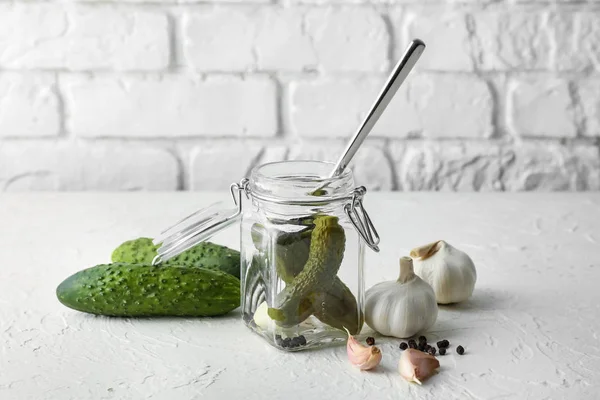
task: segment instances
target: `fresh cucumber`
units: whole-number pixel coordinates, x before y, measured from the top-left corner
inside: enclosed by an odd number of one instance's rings
[[[239,279],[240,275],[240,252],[227,247],[208,242],[202,242],[185,251],[173,258],[160,264],[162,266],[168,266],[172,265],[205,268],[205,269],[216,270],[228,273]],[[112,252],[112,263],[151,264],[156,256],[158,245],[154,245],[152,239],[143,237],[133,240],[127,241],[123,243]]]
[[[181,266],[158,266],[118,263],[100,265],[80,271],[68,278],[59,285],[56,291],[59,301],[67,307],[88,313],[111,316],[145,317],[152,316],[214,316],[224,314],[240,306],[240,281],[228,273],[201,268]]]

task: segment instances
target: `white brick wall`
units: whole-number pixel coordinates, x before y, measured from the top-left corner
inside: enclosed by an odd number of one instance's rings
[[[600,190],[600,0],[575,1],[525,0],[243,0],[137,0],[46,2],[0,0],[0,191],[33,190],[225,190],[258,163],[287,159],[336,159],[373,100],[390,69],[412,37],[421,37],[429,46],[417,68],[399,92],[352,165],[359,182],[374,190],[455,190],[459,191]]]
[[[75,136],[90,137],[118,137],[127,138],[211,136],[273,136],[277,133],[276,101],[276,90],[274,82],[262,76],[245,78],[216,76],[202,79],[180,75],[169,75],[157,77],[104,76],[92,77],[67,76],[61,80],[69,129]]]
[[[46,69],[89,70],[160,70],[168,67],[169,57],[168,21],[165,14],[151,11],[126,9],[120,9],[116,7],[92,7],[69,4],[20,3],[0,4],[0,66],[4,68],[17,69]]]
[[[55,74],[14,73],[8,72],[0,74],[0,137],[10,137],[17,138],[21,137],[54,136],[58,135],[60,131],[61,117],[59,110],[59,102]]]
[[[175,190],[178,186],[179,173],[177,160],[169,151],[151,146],[138,144],[112,143],[90,143],[55,141],[44,141],[36,142],[25,141],[21,142],[4,142],[0,144],[0,189],[6,191],[34,190]]]

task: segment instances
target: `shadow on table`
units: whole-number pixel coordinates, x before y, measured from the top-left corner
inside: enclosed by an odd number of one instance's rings
[[[486,288],[481,290],[476,289],[472,296],[466,301],[459,303],[444,305],[439,305],[440,310],[457,311],[478,311],[490,311],[509,308],[517,302],[515,295],[507,291]]]
[[[142,322],[161,321],[161,322],[173,320],[174,321],[188,320],[193,321],[199,320],[208,321],[225,321],[230,320],[241,321],[241,313],[239,308],[224,315],[214,316],[195,317],[187,316],[165,316],[131,317],[113,316],[97,315],[86,313],[79,313],[86,318],[94,319],[95,318],[105,318],[111,320],[133,320]]]

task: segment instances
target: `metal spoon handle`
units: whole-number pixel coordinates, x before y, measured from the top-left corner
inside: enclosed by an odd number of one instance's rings
[[[389,104],[393,97],[412,69],[425,49],[425,43],[418,39],[414,39],[406,50],[404,54],[394,68],[376,100],[367,115],[342,154],[330,176],[331,178],[341,174],[348,165],[359,148]]]

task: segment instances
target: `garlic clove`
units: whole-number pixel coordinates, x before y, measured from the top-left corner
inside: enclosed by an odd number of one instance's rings
[[[379,348],[375,346],[365,346],[361,344],[346,330],[348,334],[347,349],[348,358],[350,362],[361,370],[369,370],[375,368],[381,362],[382,354]]]
[[[423,260],[430,257],[438,251],[445,242],[439,239],[438,241],[421,246],[415,248],[410,251],[410,257],[415,258],[419,258]]]
[[[272,320],[267,313],[268,309],[268,305],[266,301],[260,304],[255,311],[253,318],[256,325],[265,331],[269,331],[273,324]]]
[[[400,375],[409,382],[415,382],[422,385],[422,381],[428,378],[435,373],[436,369],[440,367],[439,361],[433,356],[415,349],[407,349],[401,355],[398,366]]]

